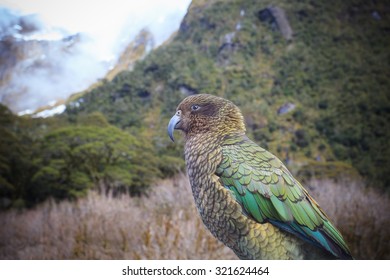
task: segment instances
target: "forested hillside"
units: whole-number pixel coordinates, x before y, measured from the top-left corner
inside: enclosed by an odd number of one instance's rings
[[[62,115],[45,119],[14,116],[4,105],[0,109],[0,194],[2,208],[31,206],[52,196],[58,199],[81,197],[94,187],[102,191],[127,192],[138,196],[157,178],[171,177],[184,168],[180,138],[174,145],[166,135],[166,126],[178,103],[187,95],[199,93],[211,93],[230,99],[242,109],[250,138],[279,156],[300,179],[317,178],[363,177],[372,187],[390,187],[390,149],[388,144],[390,137],[389,70],[390,66],[390,11],[386,1],[366,1],[358,0],[336,1],[287,0],[259,1],[251,0],[199,1],[192,3],[176,35],[169,42],[155,50],[142,60],[137,62],[132,71],[121,72],[111,81],[106,80],[98,87],[68,102],[66,111]]]

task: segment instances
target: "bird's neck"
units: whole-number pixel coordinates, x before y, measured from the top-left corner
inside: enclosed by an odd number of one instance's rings
[[[210,154],[220,150],[222,146],[226,145],[233,144],[238,141],[242,141],[242,140],[247,138],[244,132],[238,131],[238,132],[227,134],[216,134],[212,132],[208,132],[200,134],[189,135],[185,135],[185,155],[187,163],[191,163],[194,158],[198,163],[210,159]]]
[[[222,147],[225,143],[229,144],[233,139],[241,139],[246,136],[241,131],[240,133],[225,135],[221,135],[216,137],[214,133],[204,133],[190,137],[186,137],[185,146],[185,158],[187,166],[187,172],[190,179],[195,200],[200,199],[199,195],[204,191],[204,188],[210,187],[212,182],[207,181],[216,173],[216,170],[222,159]]]
[[[193,135],[190,137],[186,137],[185,142],[185,158],[188,176],[189,176],[195,201],[201,199],[204,188],[206,188],[210,185],[208,181],[211,175],[215,173],[217,166],[221,160],[221,150],[219,140],[215,136],[210,133],[204,133],[197,135]]]
[[[192,164],[197,166],[201,163],[206,164],[210,158],[209,159],[209,155],[219,150],[221,141],[220,137],[216,137],[214,133],[203,133],[196,135],[186,135],[185,142],[185,156],[187,164],[190,165],[186,167],[192,167]]]

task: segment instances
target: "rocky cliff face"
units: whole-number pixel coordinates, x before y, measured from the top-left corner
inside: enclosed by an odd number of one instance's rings
[[[153,35],[146,29],[142,29],[135,38],[125,49],[120,55],[118,60],[115,65],[110,70],[105,77],[109,80],[112,80],[116,75],[122,71],[131,70],[137,60],[144,58],[147,53],[152,49],[153,49],[155,45]]]
[[[142,29],[134,39],[127,46],[119,55],[119,57],[107,71],[103,78],[98,80],[90,85],[87,89],[73,94],[64,102],[56,102],[49,106],[43,107],[38,109],[38,114],[45,110],[51,110],[55,107],[64,103],[69,104],[72,106],[79,103],[80,98],[85,94],[109,81],[111,81],[120,73],[124,71],[131,71],[133,68],[136,62],[144,58],[155,46],[155,41],[153,36],[148,29]]]
[[[66,98],[71,93],[85,88],[98,77],[103,75],[107,65],[91,65],[92,59],[81,43],[89,40],[83,34],[77,34],[69,35],[62,30],[47,26],[41,22],[37,16],[33,15],[24,16],[0,7],[0,102],[6,105],[13,111],[19,113],[27,109],[33,110],[54,100]]]
[[[62,69],[59,63],[59,59],[64,60],[67,56],[71,55],[74,48],[80,40],[80,35],[70,36],[64,36],[60,31],[56,32],[46,29],[37,17],[33,15],[23,16],[6,9],[0,7],[0,102],[10,107],[13,111],[18,112],[31,107],[39,106],[43,102],[47,102],[38,91],[46,91],[45,88],[49,87],[49,83],[45,84],[39,82],[36,77],[46,76],[53,82],[60,77]],[[37,94],[35,99],[30,97],[32,93]],[[30,103],[25,101],[31,99]],[[59,88],[58,92],[62,92]]]
[[[89,49],[85,47],[89,40],[84,34],[66,35],[58,30],[49,30],[34,16],[21,16],[0,8],[0,102],[9,107],[13,112],[21,114],[30,114],[34,112],[45,110],[64,103],[71,94],[82,92],[99,86],[102,78],[110,81],[121,71],[130,70],[138,59],[142,58],[155,46],[153,35],[146,29],[142,30],[128,45],[119,56],[118,61],[99,61],[89,53]]]
[[[64,70],[60,62],[69,58],[75,50],[76,45],[80,39],[79,34],[59,40],[29,40],[21,39],[15,36],[7,36],[2,38],[0,42],[0,102],[10,107],[13,111],[18,112],[31,108],[35,108],[61,96],[64,89],[58,88],[56,93],[51,94],[45,98],[38,92],[51,90],[53,84],[61,80]],[[26,99],[30,100],[33,95],[36,95],[36,99],[26,103]],[[37,77],[46,77],[41,82]]]

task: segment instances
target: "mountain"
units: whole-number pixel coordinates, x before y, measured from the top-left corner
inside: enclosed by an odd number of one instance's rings
[[[45,105],[50,102],[64,99],[71,93],[84,88],[98,76],[105,73],[101,70],[108,67],[102,64],[90,68],[91,58],[83,48],[83,44],[89,39],[82,34],[69,35],[62,30],[46,26],[36,15],[22,15],[0,7],[0,95],[0,102],[8,106],[15,112],[20,112],[26,110],[34,111],[37,107]],[[87,70],[85,73],[80,73],[81,66]]]
[[[117,62],[109,72],[107,73],[106,78],[109,82],[118,74],[123,71],[131,71],[138,60],[144,58],[155,46],[153,35],[146,29],[142,29],[134,39],[128,45],[120,55]]]
[[[338,179],[352,176],[366,179],[368,184],[377,187],[388,187],[390,183],[388,169],[390,157],[388,142],[390,138],[389,66],[390,25],[389,12],[385,1],[369,1],[351,0],[339,2],[302,0],[298,1],[270,0],[258,1],[252,0],[206,1],[193,1],[176,34],[169,42],[152,51],[141,60],[137,60],[130,68],[119,73],[111,80],[105,79],[96,87],[73,97],[67,104],[64,114],[44,119],[17,118],[4,109],[1,116],[9,121],[2,128],[8,135],[0,146],[18,139],[18,147],[12,155],[6,154],[0,161],[4,168],[0,177],[7,187],[0,195],[14,201],[20,199],[30,205],[52,196],[59,198],[81,196],[90,188],[103,188],[129,190],[133,194],[140,194],[149,183],[142,180],[171,176],[183,169],[181,141],[172,145],[166,134],[166,126],[178,103],[187,95],[205,92],[229,98],[242,109],[250,138],[280,157],[299,178],[327,178]],[[23,182],[15,174],[21,157],[31,173]],[[140,151],[144,152],[139,163],[132,161],[128,165],[126,159],[133,159]]]
[[[99,85],[98,78],[112,80],[115,75],[124,70],[129,70],[137,59],[144,57],[154,46],[154,39],[152,34],[146,29],[141,30],[122,52],[117,61],[99,61],[89,54],[89,50],[85,47],[90,39],[84,34],[67,35],[61,30],[48,27],[41,23],[38,17],[33,15],[23,16],[0,7],[1,18],[0,24],[0,102],[6,105],[14,111],[21,115],[51,109],[64,103],[71,93],[81,90],[89,90]]]
[[[40,108],[37,111],[38,113],[43,110],[51,109],[56,106],[71,102],[73,100],[79,98],[90,91],[102,85],[104,82],[111,81],[115,78],[116,75],[123,71],[131,71],[137,61],[144,58],[151,50],[155,48],[154,39],[153,35],[146,29],[142,29],[137,35],[126,47],[119,55],[118,59],[114,64],[107,72],[104,77],[100,79],[96,82],[92,84],[84,91],[72,94],[69,98],[60,104],[53,104],[52,106]]]
[[[308,1],[193,1],[177,35],[171,43],[158,49],[136,65],[132,72],[122,72],[114,80],[84,96],[83,105],[77,108],[69,107],[66,114],[81,114],[97,110],[103,112],[111,123],[124,128],[135,126],[150,126],[162,128],[156,133],[163,143],[165,122],[181,99],[191,93],[208,92],[229,98],[242,108],[251,135],[259,143],[282,157],[298,174],[310,173],[319,176],[332,176],[345,172],[353,172],[348,165],[377,184],[388,186],[389,150],[386,143],[389,135],[389,94],[388,66],[389,23],[388,12],[383,2],[348,1],[341,3],[315,3]],[[282,113],[286,107],[290,107],[289,112]],[[149,115],[155,116],[151,124]]]
[[[89,81],[90,85],[84,90],[80,92],[71,94],[68,98],[69,93],[59,96],[49,94],[48,99],[33,98],[35,94],[41,96],[36,92],[45,88],[54,86],[53,82],[58,79],[62,79],[67,77],[72,78],[65,73],[68,69],[65,64],[57,59],[67,57],[72,62],[75,52],[78,57],[77,45],[82,39],[82,35],[78,34],[58,40],[46,41],[48,40],[22,40],[16,36],[10,36],[3,38],[0,42],[0,46],[3,50],[0,54],[0,59],[3,63],[0,69],[0,89],[2,93],[0,99],[3,104],[7,105],[14,111],[21,115],[30,114],[34,117],[46,117],[63,112],[64,104],[101,85],[103,80],[111,81],[116,75],[122,71],[131,70],[137,60],[143,58],[155,47],[153,35],[146,29],[142,29],[138,34],[119,55],[117,61],[111,66],[106,68],[106,74],[96,81],[89,79],[83,82],[81,88],[87,86]],[[29,99],[36,99],[37,103],[28,102]],[[50,76],[51,81],[48,81],[46,76]],[[42,75],[37,75],[37,73],[42,73]]]
[[[57,80],[62,79],[63,74],[63,70],[59,64],[59,57],[63,58],[69,56],[72,52],[80,39],[79,35],[73,35],[60,40],[26,40],[11,36],[3,37],[0,42],[0,59],[1,63],[0,70],[0,99],[2,103],[9,106],[13,111],[18,112],[44,104],[40,98],[39,90],[44,90]],[[48,102],[62,96],[53,94],[43,98]],[[42,80],[38,79],[37,76],[49,76],[50,72],[50,80],[46,79]],[[30,95],[35,95],[38,97],[35,102]],[[26,103],[26,99],[32,100]]]

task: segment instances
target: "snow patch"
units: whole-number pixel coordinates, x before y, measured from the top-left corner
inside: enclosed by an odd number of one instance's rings
[[[26,110],[21,111],[17,113],[18,116],[29,115],[31,115],[34,111],[30,109],[26,109]]]
[[[66,107],[63,103],[62,105],[57,106],[53,108],[42,111],[31,116],[34,118],[45,118],[59,114],[63,113],[65,111]]]

